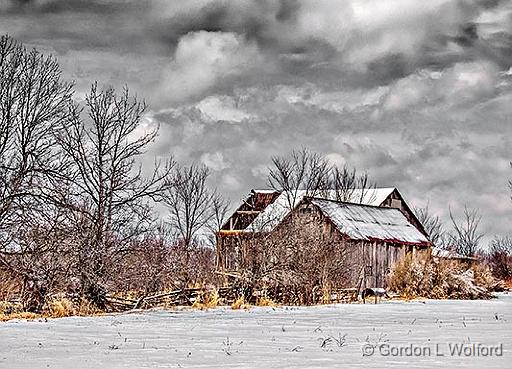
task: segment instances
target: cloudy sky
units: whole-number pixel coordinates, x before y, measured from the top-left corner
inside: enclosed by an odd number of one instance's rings
[[[210,167],[221,191],[236,201],[252,188],[265,186],[267,168],[271,157],[304,146],[325,154],[334,163],[346,163],[368,172],[382,186],[397,186],[411,204],[422,206],[428,203],[433,211],[446,217],[449,205],[457,215],[465,204],[480,209],[485,230],[491,235],[508,233],[512,227],[512,203],[507,183],[512,176],[509,162],[512,158],[512,1],[506,0],[279,0],[186,0],[93,0],[0,0],[0,33],[8,33],[28,45],[58,57],[66,78],[75,80],[79,97],[84,95],[93,80],[117,87],[126,84],[151,104],[144,124],[160,124],[160,137],[146,157],[174,155],[181,161],[196,160]]]

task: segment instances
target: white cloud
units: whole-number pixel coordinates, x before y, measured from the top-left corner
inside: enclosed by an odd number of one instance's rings
[[[458,63],[442,72],[420,71],[399,80],[389,87],[388,93],[383,97],[383,106],[385,110],[394,111],[408,109],[416,107],[427,108],[440,104],[454,105],[455,106],[472,104],[476,101],[492,97],[498,83],[499,73],[498,69],[494,64],[487,62],[470,62],[468,63]]]
[[[143,116],[141,120],[139,125],[134,129],[128,137],[127,136],[128,141],[133,142],[155,131],[158,131],[159,127],[159,123],[155,120],[152,111]]]
[[[346,162],[345,158],[341,155],[337,153],[331,153],[326,155],[326,158],[331,165],[335,165],[341,167],[345,165],[347,163]]]
[[[173,58],[163,80],[163,91],[168,99],[178,101],[201,94],[226,79],[239,75],[248,70],[256,64],[259,58],[258,50],[256,45],[246,41],[244,37],[230,32],[214,32],[200,31],[186,34],[179,41]]]
[[[266,178],[268,174],[268,166],[263,164],[259,164],[251,168],[251,173],[253,177]]]
[[[202,113],[206,119],[214,122],[221,121],[225,121],[235,123],[239,123],[246,119],[252,118],[252,115],[237,107],[234,98],[226,95],[218,96],[220,95],[213,95],[201,100],[196,106]]]
[[[182,16],[185,16],[189,14],[195,14],[199,13],[202,9],[210,5],[212,5],[219,2],[216,0],[188,0],[185,2],[180,1],[158,0],[153,0],[153,4],[152,13],[153,17],[160,19],[164,19]]]
[[[240,190],[248,191],[243,186],[239,178],[232,174],[228,173],[224,175],[223,175],[221,179],[221,185],[220,189],[223,191],[233,192],[236,191],[242,191]]]
[[[388,0],[384,1],[362,0],[302,0],[295,22],[291,22],[284,26],[279,24],[271,26],[275,37],[283,42],[299,44],[305,40],[314,39],[324,41],[340,52],[338,62],[347,63],[353,68],[364,71],[371,62],[389,55],[400,54],[416,57],[431,40],[433,35],[442,34],[457,35],[460,24],[468,20],[471,13],[472,4],[461,5],[455,1],[445,0],[420,1],[416,0]]]
[[[230,167],[230,165],[225,162],[223,154],[220,152],[217,152],[213,153],[206,153],[201,156],[200,161],[209,168],[215,171],[220,171],[224,169],[226,169]]]

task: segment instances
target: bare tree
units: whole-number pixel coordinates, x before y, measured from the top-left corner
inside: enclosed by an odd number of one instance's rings
[[[62,221],[62,213],[53,200],[55,191],[63,189],[62,179],[67,169],[67,164],[57,146],[54,133],[58,126],[68,118],[69,113],[67,108],[73,93],[73,85],[62,81],[60,68],[56,60],[50,56],[45,57],[34,49],[29,51],[9,36],[1,36],[0,41],[0,265],[19,280],[22,288],[21,300],[27,310],[37,311],[42,309],[46,293],[53,291],[56,285],[65,279],[68,259],[64,257],[66,226]]]
[[[465,256],[474,256],[479,249],[479,244],[484,235],[480,230],[480,225],[481,217],[476,209],[470,209],[465,205],[462,221],[458,222],[455,218],[451,210],[450,211],[450,217],[453,229],[452,233],[449,234],[449,239],[452,247],[454,247],[456,252]]]
[[[148,200],[157,200],[167,185],[164,180],[174,165],[172,159],[161,165],[157,162],[149,175],[144,175],[141,164],[137,161],[157,135],[158,127],[145,132],[141,127],[141,121],[146,108],[145,103],[130,95],[126,87],[119,96],[111,87],[100,91],[95,82],[85,100],[87,116],[83,115],[83,108],[74,103],[71,108],[72,116],[61,128],[58,137],[60,145],[73,165],[70,180],[73,184],[71,193],[60,201],[71,210],[80,235],[76,251],[76,267],[80,276],[82,293],[98,305],[103,305],[106,285],[110,278],[109,269],[124,256],[131,240],[142,236],[151,229],[152,215]]]
[[[61,72],[57,62],[52,56],[46,57],[34,50],[28,51],[20,44],[8,36],[1,36],[0,41],[0,243],[2,238],[6,241],[6,231],[10,225],[21,223],[20,216],[32,215],[28,210],[37,202],[48,201],[49,192],[63,171],[63,162],[56,147],[53,132],[68,115],[67,106],[73,94],[72,85],[61,80]]]
[[[212,242],[215,246],[218,242],[218,233],[228,218],[231,205],[229,201],[215,190],[212,193],[212,200],[211,205],[212,217],[210,222],[208,226],[213,236]]]
[[[164,197],[164,202],[169,212],[169,224],[176,234],[177,241],[172,248],[173,267],[171,272],[176,278],[176,284],[184,288],[201,280],[214,269],[214,249],[205,243],[213,239],[212,234],[216,237],[227,211],[227,203],[213,190],[209,190],[208,181],[210,173],[207,167],[200,165],[192,164],[191,166],[179,165],[169,174],[167,181],[169,185]]]
[[[489,259],[494,275],[499,278],[506,279],[510,279],[512,276],[512,237],[507,236],[505,237],[496,237],[491,241],[489,249]]]
[[[164,201],[169,211],[170,221],[171,225],[175,228],[181,241],[187,249],[193,245],[199,232],[204,231],[215,215],[213,212],[213,206],[214,194],[209,189],[207,185],[207,180],[209,176],[209,171],[207,167],[193,164],[189,166],[177,166],[167,178],[168,188],[164,197]]]
[[[361,203],[371,201],[375,195],[375,184],[370,179],[367,172],[359,173],[355,169],[345,165],[341,167],[329,164],[326,158],[317,153],[311,152],[305,148],[298,151],[292,151],[291,155],[282,157],[272,157],[273,166],[269,170],[268,180],[270,187],[278,191],[284,191],[286,195],[287,205],[291,210],[301,196],[305,195],[310,197],[319,196],[329,197],[338,201]]]
[[[268,180],[270,187],[278,191],[285,191],[287,199],[287,206],[292,209],[301,195],[302,191],[308,196],[316,196],[321,190],[325,190],[328,186],[330,168],[327,160],[320,155],[312,152],[304,148],[300,150],[293,150],[290,156],[276,157],[271,158],[273,166],[269,169]]]
[[[210,236],[211,242],[215,250],[215,261],[216,267],[220,267],[220,259],[222,251],[221,241],[219,233],[222,227],[227,220],[229,216],[230,205],[229,201],[216,192],[214,192],[212,202],[212,208],[213,216],[209,226],[210,230]]]
[[[216,233],[219,231],[226,221],[228,219],[230,207],[231,205],[229,201],[221,195],[215,191],[212,197],[212,202],[213,220],[211,224],[211,229]]]
[[[338,201],[349,202],[362,203],[366,201],[373,200],[376,184],[370,181],[367,171],[360,174],[358,174],[355,168],[351,168],[345,165],[343,167],[333,166],[330,171],[330,184],[329,189],[334,190],[334,199]]]
[[[422,208],[420,207],[414,207],[414,212],[427,233],[429,239],[433,244],[435,246],[443,248],[445,247],[445,239],[446,233],[444,229],[444,225],[441,220],[439,216],[433,215],[430,210],[428,205]]]

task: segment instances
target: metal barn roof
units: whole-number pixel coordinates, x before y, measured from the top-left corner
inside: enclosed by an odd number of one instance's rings
[[[360,240],[380,240],[389,242],[421,244],[429,242],[425,236],[413,225],[412,225],[401,211],[394,208],[370,206],[313,198],[310,202],[318,207],[323,214],[328,217],[339,231],[353,239]]]
[[[298,190],[296,191],[284,191],[269,205],[261,212],[245,230],[247,232],[267,232],[271,231],[282,222],[285,217],[306,197],[309,195],[307,190]],[[382,204],[386,199],[396,188],[377,188],[375,189],[355,189],[342,200],[347,202],[378,206]],[[340,193],[334,190],[328,190],[313,194],[317,198],[321,198],[335,200]]]

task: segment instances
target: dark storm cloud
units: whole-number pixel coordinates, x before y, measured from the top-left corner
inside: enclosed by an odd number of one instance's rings
[[[69,13],[89,13],[106,15],[107,14],[118,14],[130,10],[141,10],[150,3],[144,0],[136,1],[123,1],[81,0],[5,0],[6,10],[12,14],[20,13],[31,14],[42,14],[49,13],[53,14],[66,12]],[[121,5],[124,9],[119,9]]]
[[[147,44],[155,45],[144,31],[144,26],[146,10],[149,3],[145,1],[112,1],[52,0],[11,1],[0,2],[0,30],[11,33],[14,31],[16,37],[23,41],[28,42],[44,43],[53,48],[52,52],[62,56],[70,50],[89,51],[112,51],[120,53],[141,52],[147,48]]]
[[[510,66],[510,45],[512,41],[510,33],[496,32],[483,38],[479,37],[479,25],[476,21],[482,9],[493,9],[500,6],[500,2],[445,2],[426,10],[421,6],[412,7],[418,14],[421,27],[413,21],[409,22],[404,18],[390,19],[398,24],[371,24],[372,13],[379,17],[379,9],[366,8],[360,22],[346,2],[333,2],[283,1],[192,1],[185,3],[170,1],[126,1],[36,0],[11,2],[10,12],[38,18],[35,26],[25,28],[22,37],[28,40],[38,34],[61,41],[57,51],[63,53],[69,48],[113,49],[120,52],[145,51],[149,46],[163,55],[171,56],[181,38],[188,33],[200,31],[215,32],[232,32],[243,36],[246,40],[256,42],[260,50],[274,66],[280,78],[303,76],[316,79],[317,84],[332,79],[333,73],[337,78],[352,86],[386,84],[424,67],[441,69],[459,62],[483,57],[495,61],[504,69]],[[387,40],[382,40],[389,34],[393,44],[381,51],[372,54],[371,49],[379,50]],[[361,46],[367,46],[369,55],[356,55]],[[343,33],[344,40],[339,43],[332,35],[338,32]],[[400,34],[416,32],[418,36],[409,39]],[[317,27],[307,18],[315,11],[313,22],[321,22]],[[339,17],[332,18],[328,13],[339,13]],[[49,18],[46,26],[41,16]],[[461,48],[454,51],[454,45]],[[402,5],[399,1],[394,7]]]
[[[496,61],[504,68],[510,65],[509,53],[510,33],[496,33],[480,38],[478,18],[483,9],[493,9],[500,6],[500,2],[446,2],[425,12],[420,4],[418,9],[420,25],[399,19],[397,24],[367,25],[365,18],[361,24],[357,24],[350,8],[339,2],[319,2],[320,16],[325,18],[316,21],[326,21],[316,30],[307,17],[315,6],[315,2],[264,1],[260,2],[242,1],[235,3],[223,1],[206,1],[201,5],[170,14],[160,16],[151,26],[154,35],[166,43],[175,44],[181,36],[190,32],[205,30],[213,32],[233,32],[244,35],[248,40],[255,40],[262,51],[274,57],[273,61],[279,65],[283,74],[289,72],[295,76],[312,72],[319,74],[325,69],[325,74],[332,75],[332,68],[318,68],[319,63],[333,64],[338,72],[345,72],[347,81],[356,85],[360,83],[387,83],[391,80],[402,77],[416,70],[427,66],[441,69],[457,62],[483,57]],[[375,55],[363,56],[354,62],[350,60],[350,54],[362,46],[379,48],[386,34],[394,34],[396,45],[401,43],[400,33],[418,32],[418,38],[414,40],[410,50],[390,49]],[[345,32],[345,40],[339,45],[332,36],[334,32]],[[338,18],[329,19],[328,12],[341,14]],[[365,17],[372,18],[372,9],[366,9]],[[365,64],[368,68],[359,73],[358,67]],[[339,22],[341,26],[333,25],[328,22]],[[494,52],[485,51],[490,46]],[[377,8],[374,16],[379,17]],[[461,48],[454,50],[456,44]]]
[[[151,106],[145,124],[160,124],[162,133],[146,160],[173,154],[182,161],[197,160],[209,166],[221,191],[236,199],[253,187],[264,187],[266,170],[272,155],[284,154],[292,148],[307,146],[326,155],[335,164],[349,163],[369,172],[381,185],[398,187],[415,204],[426,205],[446,217],[448,204],[456,211],[465,203],[481,209],[489,233],[508,233],[512,211],[507,181],[510,177],[512,124],[512,2],[503,0],[434,0],[428,1],[406,0],[373,1],[367,0],[274,0],[106,1],[55,0],[13,1],[0,0],[0,32],[11,34],[30,46],[58,55],[66,76],[77,81],[78,95],[84,95],[93,79],[114,86],[128,85],[148,99]]]

